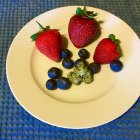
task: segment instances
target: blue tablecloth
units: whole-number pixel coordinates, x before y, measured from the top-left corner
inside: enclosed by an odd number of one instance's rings
[[[46,124],[36,119],[26,112],[17,102],[13,96],[9,88],[6,77],[6,73],[5,69],[6,63],[6,58],[9,47],[12,41],[16,34],[26,23],[39,14],[54,8],[59,7],[70,5],[85,5],[97,7],[108,11],[116,15],[121,18],[129,24],[140,37],[140,0],[127,1],[129,0],[67,0],[7,0],[0,0],[0,140],[62,140],[96,140],[100,139],[111,140],[140,140],[140,100],[125,114],[114,121],[102,126],[94,128],[78,130],[66,129],[60,128]]]

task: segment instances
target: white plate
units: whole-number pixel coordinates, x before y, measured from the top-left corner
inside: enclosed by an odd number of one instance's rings
[[[110,70],[109,65],[103,65],[100,73],[94,76],[95,81],[91,84],[87,85],[82,83],[80,86],[72,86],[70,90],[64,91],[58,89],[54,91],[48,91],[45,87],[45,83],[48,78],[47,73],[48,69],[53,66],[60,67],[63,71],[63,76],[65,76],[68,71],[62,67],[61,63],[56,63],[50,60],[43,55],[34,48],[35,44],[31,41],[30,36],[38,31],[38,25],[36,24],[36,20],[40,22],[44,26],[49,25],[53,28],[60,29],[60,33],[64,35],[69,41],[64,40],[64,44],[73,52],[73,58],[75,61],[78,57],[77,53],[79,50],[74,47],[69,39],[67,29],[68,23],[70,18],[75,12],[77,6],[70,6],[56,9],[46,12],[35,18],[25,25],[17,35],[13,41],[9,50],[7,58],[7,63],[6,68],[7,72],[7,76],[10,87],[15,97],[22,106],[31,114],[35,117],[44,122],[58,126],[68,128],[85,128],[98,126],[106,123],[111,121],[115,119],[124,113],[135,103],[138,98],[140,94],[140,62],[139,64],[140,56],[140,40],[131,28],[127,24],[117,17],[105,11],[96,8],[88,7],[87,6],[88,10],[95,10],[98,14],[97,21],[101,21],[101,36],[87,47],[86,48],[90,53],[90,57],[88,61],[92,62],[93,54],[96,46],[101,39],[107,36],[112,33],[121,40],[121,44],[124,56],[121,59],[124,64],[124,68],[121,72],[115,73]]]

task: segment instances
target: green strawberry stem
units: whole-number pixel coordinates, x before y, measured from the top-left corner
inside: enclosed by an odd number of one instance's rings
[[[32,41],[35,41],[38,35],[46,30],[49,30],[50,28],[50,26],[46,26],[46,28],[45,28],[37,21],[36,21],[40,29],[41,30],[31,36]]]
[[[37,21],[36,21],[39,26],[40,30],[40,31],[44,31],[46,29]]]
[[[108,37],[110,39],[117,45],[117,50],[120,54],[120,57],[124,55],[123,54],[120,44],[120,40],[115,38],[115,35],[114,34],[110,34]]]
[[[95,17],[96,15],[97,17],[97,13],[95,13],[92,11],[87,11],[86,7],[84,6],[83,10],[79,7],[77,7],[76,11],[76,15],[81,15],[79,16],[87,17],[91,19]]]

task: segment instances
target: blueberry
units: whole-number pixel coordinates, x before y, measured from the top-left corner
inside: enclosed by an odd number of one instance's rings
[[[70,58],[71,54],[71,52],[67,49],[63,49],[61,52],[61,58]]]
[[[49,69],[48,72],[48,76],[53,79],[56,79],[60,77],[61,75],[61,70],[55,67],[53,67]]]
[[[81,49],[78,53],[79,57],[83,59],[87,59],[89,56],[89,52],[85,49]]]
[[[64,68],[69,69],[73,68],[74,65],[73,60],[69,59],[70,58],[65,58],[64,60],[63,58],[62,64]]]
[[[74,66],[77,66],[78,63],[83,61],[85,64],[86,65],[88,65],[88,62],[83,59],[78,59],[74,62]]]
[[[70,81],[66,78],[64,77],[60,77],[57,81],[57,87],[60,89],[64,90],[69,89],[71,85]]]
[[[50,90],[53,90],[57,88],[57,84],[55,80],[53,79],[49,79],[46,83],[46,88]]]
[[[122,70],[123,66],[122,62],[119,60],[115,60],[111,62],[110,65],[111,70],[115,72],[120,72],[118,71]]]
[[[94,74],[100,72],[101,68],[101,65],[94,62],[93,62],[89,64],[89,68],[92,73]]]

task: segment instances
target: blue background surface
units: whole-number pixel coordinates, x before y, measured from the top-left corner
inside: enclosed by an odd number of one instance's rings
[[[9,88],[6,78],[5,66],[7,53],[10,45],[13,39],[19,30],[29,21],[33,18],[42,13],[49,10],[54,8],[59,7],[70,5],[84,5],[97,7],[110,12],[116,15],[121,18],[129,24],[140,37],[140,0],[127,1],[129,0],[37,0],[0,0],[0,140],[99,140],[140,140],[140,98],[137,102],[128,112],[114,121],[109,123],[105,125],[94,128],[78,130],[66,129],[60,128],[46,124],[36,119],[26,112],[17,102],[13,96]]]

